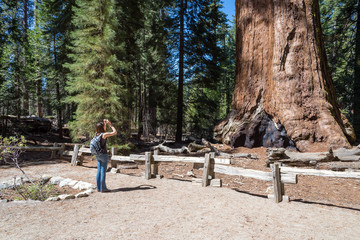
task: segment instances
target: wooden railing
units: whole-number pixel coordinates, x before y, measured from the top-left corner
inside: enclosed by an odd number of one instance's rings
[[[131,154],[128,156],[124,156],[116,155],[116,150],[112,147],[110,161],[112,167],[117,167],[117,164],[123,162],[144,162],[145,166],[145,178],[149,179],[153,176],[158,174],[158,164],[161,162],[180,162],[204,164],[203,169],[203,175],[201,181],[203,187],[209,186],[209,179],[214,179],[214,173],[237,176],[248,177],[264,181],[272,181],[274,186],[274,195],[268,197],[274,198],[277,203],[282,201],[284,197],[284,183],[297,184],[297,175],[305,175],[325,177],[348,178],[353,178],[360,179],[360,172],[340,172],[325,170],[306,169],[282,166],[278,163],[271,164],[271,172],[262,171],[229,166],[231,162],[229,158],[221,158],[215,157],[215,153],[208,153],[203,157],[192,157],[168,155],[159,155],[158,149],[153,152],[146,152],[145,155]],[[57,151],[61,158],[63,155],[72,156],[71,165],[73,166],[77,165],[78,161],[77,159],[81,154],[86,153],[91,154],[90,149],[75,143],[73,151],[66,151],[64,143],[59,147],[56,142],[52,147],[36,146],[20,148],[25,151],[51,151],[52,153],[51,157],[54,158]]]

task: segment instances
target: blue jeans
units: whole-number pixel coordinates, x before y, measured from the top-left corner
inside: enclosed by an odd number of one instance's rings
[[[96,178],[97,186],[97,190],[101,192],[102,191],[107,189],[105,182],[106,178],[106,174],[108,159],[108,154],[98,154],[97,156],[96,154],[97,164],[97,173]]]

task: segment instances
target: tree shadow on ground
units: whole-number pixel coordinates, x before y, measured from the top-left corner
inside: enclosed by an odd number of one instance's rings
[[[360,211],[360,209],[351,207],[342,206],[336,205],[329,203],[327,203],[315,202],[302,199],[292,199],[291,201],[295,202],[299,202],[307,204],[313,204],[325,206],[340,208],[345,209],[357,211]],[[247,194],[253,196],[264,198],[269,198],[265,195],[257,194],[245,191],[240,190],[235,188],[232,189],[236,191],[237,192]]]
[[[247,194],[253,196],[264,198],[267,198],[267,196],[253,193],[247,191],[243,191],[235,188],[231,188],[237,192]]]
[[[121,192],[126,192],[140,190],[145,190],[156,189],[156,187],[151,185],[140,185],[136,187],[123,188],[111,189],[112,190],[108,193]]]
[[[329,203],[325,203],[309,201],[302,199],[294,199],[290,201],[299,202],[300,202],[308,204],[314,204],[318,205],[334,207],[339,208],[351,210],[358,211],[360,212],[360,209],[358,208],[349,207],[336,205]]]

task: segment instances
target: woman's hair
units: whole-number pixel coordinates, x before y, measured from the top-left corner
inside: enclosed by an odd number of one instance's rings
[[[104,122],[100,122],[96,124],[96,131],[97,133],[101,133],[104,132]]]

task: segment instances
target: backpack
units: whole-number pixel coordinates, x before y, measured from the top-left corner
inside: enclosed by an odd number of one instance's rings
[[[96,137],[96,133],[94,137],[90,142],[90,150],[93,155],[97,155],[101,153],[101,148],[100,141],[103,134],[104,133],[102,133],[97,136]]]

